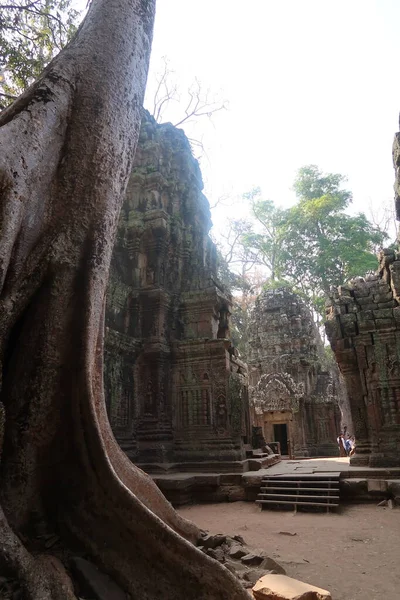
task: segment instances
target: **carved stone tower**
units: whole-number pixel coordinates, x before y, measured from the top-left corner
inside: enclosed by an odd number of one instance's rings
[[[375,467],[400,466],[400,253],[392,249],[380,251],[378,273],[356,278],[333,292],[327,304],[327,314],[326,331],[347,387],[356,436],[356,453],[351,459],[351,464]],[[400,133],[396,133],[393,147],[393,160],[396,174],[395,199],[397,217],[400,221]]]
[[[340,428],[340,412],[338,404],[338,374],[324,367],[324,351],[322,342],[309,310],[297,294],[283,287],[275,290],[265,291],[257,298],[249,328],[248,356],[251,411],[253,424],[262,428],[266,442],[280,442],[282,454],[293,454],[297,456],[338,456],[336,438]]]
[[[211,224],[209,205],[201,190],[203,186],[197,161],[193,158],[188,140],[182,131],[169,124],[159,125],[148,114],[144,114],[134,166],[120,219],[117,240],[112,261],[106,316],[105,388],[111,425],[118,441],[131,459],[149,470],[156,463],[169,464],[171,469],[179,469],[181,464],[243,460],[249,425],[246,366],[236,357],[229,338],[230,297],[218,282],[216,275],[216,249],[208,235]]]

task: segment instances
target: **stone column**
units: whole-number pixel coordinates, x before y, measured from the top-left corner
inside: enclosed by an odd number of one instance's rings
[[[345,381],[348,393],[351,413],[356,441],[356,452],[350,459],[351,465],[358,466],[368,466],[372,449],[368,426],[368,422],[363,384],[361,380],[359,367],[356,355],[353,348],[337,354],[338,362]]]

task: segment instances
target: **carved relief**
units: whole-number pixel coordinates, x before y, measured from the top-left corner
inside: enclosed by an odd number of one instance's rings
[[[346,285],[334,290],[327,305],[326,331],[340,368],[344,375],[349,394],[356,436],[356,453],[350,460],[355,464],[377,466],[393,466],[400,465],[400,430],[397,426],[400,422],[399,408],[400,388],[400,326],[398,296],[394,292],[393,277],[397,278],[400,262],[398,252],[384,249],[378,256],[380,263],[378,272],[363,278],[355,278]],[[339,306],[343,308],[343,312],[337,310]],[[349,318],[352,314],[352,325]]]
[[[250,320],[249,330],[248,359],[250,370],[250,400],[254,426],[263,426],[266,437],[271,436],[269,441],[274,441],[275,432],[272,423],[286,423],[288,437],[296,455],[337,455],[336,431],[340,431],[340,413],[338,401],[339,375],[333,363],[332,370],[337,372],[336,378],[323,365],[324,353],[323,344],[309,309],[298,295],[286,288],[263,291],[258,298]],[[326,424],[319,426],[319,420]]]
[[[216,250],[208,235],[211,224],[209,205],[202,193],[201,174],[184,133],[168,124],[159,125],[145,113],[126,198],[122,208],[111,268],[112,292],[107,303],[106,318],[109,334],[106,341],[108,352],[112,353],[112,339],[118,336],[122,328],[136,350],[133,356],[121,348],[122,358],[135,374],[136,399],[125,372],[117,382],[111,368],[106,368],[107,405],[114,431],[125,425],[136,433],[137,448],[134,461],[146,463],[165,461],[178,462],[225,458],[235,460],[244,458],[244,441],[249,432],[233,427],[228,384],[231,373],[242,371],[242,385],[246,385],[246,368],[229,346],[229,323],[231,298],[217,282]],[[242,393],[237,400],[246,404],[236,415],[248,414],[247,395]]]
[[[273,373],[275,374],[262,375],[255,387],[251,389],[250,394],[251,404],[254,408],[257,415],[265,412],[282,411],[288,411],[297,412],[299,408],[299,399],[304,395],[304,387],[296,384],[291,376],[287,373]]]

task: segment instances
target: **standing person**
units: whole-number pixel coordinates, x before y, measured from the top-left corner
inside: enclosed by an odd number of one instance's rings
[[[351,442],[349,434],[347,434],[346,438],[343,438],[344,445],[346,453],[346,456],[350,456],[351,450],[352,449]]]
[[[339,448],[340,457],[345,457],[347,456],[344,442],[344,437],[342,432],[338,435],[337,441]]]

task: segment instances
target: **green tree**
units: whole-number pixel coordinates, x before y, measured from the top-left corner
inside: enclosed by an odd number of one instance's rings
[[[10,2],[0,2],[0,9],[0,106],[4,107],[12,101],[38,77],[49,62],[66,44],[76,31],[80,13],[72,7],[72,0],[14,0]]]
[[[260,188],[254,188],[251,192],[244,194],[243,198],[251,204],[251,211],[256,223],[252,229],[248,228],[243,233],[240,240],[247,252],[253,259],[254,263],[260,264],[266,267],[268,271],[270,280],[274,281],[281,276],[280,270],[282,265],[282,254],[284,239],[282,227],[285,219],[286,212],[278,207],[270,200],[263,200],[261,196],[261,192]]]
[[[332,286],[337,286],[357,275],[362,275],[377,268],[376,252],[383,244],[387,235],[369,222],[364,214],[349,215],[346,211],[352,200],[351,192],[342,188],[346,178],[339,174],[323,174],[314,164],[300,169],[294,184],[294,189],[298,199],[297,203],[286,212],[281,227],[281,235],[284,240],[280,268],[285,277],[301,290],[319,312],[323,312],[325,298]]]
[[[294,185],[297,201],[295,205],[288,209],[277,208],[271,200],[263,200],[258,188],[244,196],[251,204],[253,223],[241,236],[240,241],[252,255],[255,263],[265,265],[269,274],[267,285],[274,286],[288,284],[301,294],[322,317],[324,311],[325,298],[329,293],[331,286],[338,286],[354,276],[361,275],[377,268],[376,253],[387,237],[386,233],[371,223],[363,213],[351,215],[346,212],[352,200],[352,193],[342,187],[346,180],[341,174],[324,174],[314,164],[299,169]]]

